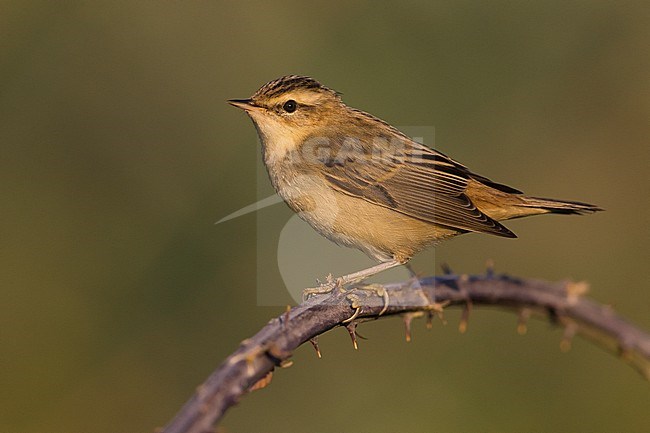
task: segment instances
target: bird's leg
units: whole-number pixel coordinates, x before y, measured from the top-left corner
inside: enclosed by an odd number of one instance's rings
[[[404,263],[392,258],[391,260],[387,261],[363,270],[356,272],[337,278],[337,285],[343,286],[345,285],[362,281],[376,274],[400,265]]]
[[[378,273],[403,264],[403,263],[395,259],[390,260],[363,270],[336,278],[328,278],[327,283],[323,284],[316,288],[310,288],[303,290],[303,298],[308,299],[311,295],[315,295],[331,293],[334,289],[345,286],[345,285],[362,281]]]

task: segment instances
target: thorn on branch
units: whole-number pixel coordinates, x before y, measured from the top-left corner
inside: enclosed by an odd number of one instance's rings
[[[403,321],[405,328],[405,338],[406,342],[410,342],[411,340],[411,326],[412,316],[408,315],[403,316]]]
[[[287,324],[289,321],[289,317],[291,309],[291,307],[290,305],[286,305],[285,313],[283,314],[282,319],[282,323],[283,329],[286,329]]]
[[[433,325],[432,320],[433,322],[433,313],[430,309],[428,312],[427,310],[426,328],[428,329],[432,329]]]
[[[254,374],[254,362],[259,355],[266,353],[268,348],[265,346],[254,346],[254,347],[247,349],[242,353],[232,356],[228,361],[229,365],[234,365],[242,361],[246,362],[247,370],[247,375],[250,376]],[[253,344],[251,340],[247,339],[241,342],[240,347],[245,347],[250,344]]]
[[[472,304],[470,300],[468,298],[467,300],[461,314],[461,318],[459,324],[459,328],[458,328],[460,333],[463,334],[467,331],[468,323],[469,316],[472,308]]]
[[[265,388],[266,387],[271,383],[273,375],[273,371],[269,371],[265,376],[250,387],[248,391],[251,392],[261,389]]]
[[[448,263],[443,262],[440,266],[441,266],[441,269],[444,275],[453,275],[453,272],[451,268]]]
[[[494,271],[495,263],[493,259],[488,259],[486,262],[486,275],[489,277],[493,277],[494,275]]]
[[[518,335],[525,335],[527,332],[527,324],[529,319],[531,315],[531,310],[528,308],[523,308],[519,310],[518,318],[517,331]]]
[[[589,290],[589,284],[583,281],[581,282],[567,282],[565,286],[565,290],[567,294],[567,300],[570,305],[575,305],[578,301],[580,297],[586,294]]]
[[[345,325],[345,326],[351,338],[353,346],[355,350],[358,350],[357,335],[356,330],[357,326],[357,322],[353,321],[352,321]]]
[[[576,333],[578,329],[577,325],[573,323],[568,323],[564,330],[563,337],[560,343],[560,350],[563,352],[568,352],[571,348],[572,344],[572,340]]]
[[[421,312],[411,312],[403,314],[402,317],[405,328],[405,338],[406,342],[410,342],[411,340],[411,323],[414,318],[421,317],[425,314],[424,313],[420,311]]]
[[[444,325],[448,324],[447,323],[444,317],[444,311],[443,313],[444,308],[450,304],[452,302],[449,300],[447,300],[441,303],[433,303],[432,305],[428,306],[428,310],[431,314],[435,314],[441,322]]]
[[[309,340],[313,347],[316,352],[318,358],[321,359],[322,357],[318,342],[318,336],[314,337]]]

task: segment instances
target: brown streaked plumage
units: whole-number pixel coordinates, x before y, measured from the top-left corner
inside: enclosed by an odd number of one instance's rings
[[[249,99],[228,101],[233,105],[245,110],[254,122],[262,143],[263,158],[273,186],[290,207],[322,235],[339,244],[360,249],[378,261],[380,265],[340,278],[341,283],[356,281],[377,272],[406,262],[416,253],[444,239],[468,232],[477,232],[512,238],[516,236],[499,221],[544,213],[581,214],[602,210],[595,206],[584,203],[529,197],[517,190],[476,174],[458,162],[439,152],[414,141],[387,123],[367,113],[347,106],[342,102],[339,94],[308,77],[291,75],[266,83]]]

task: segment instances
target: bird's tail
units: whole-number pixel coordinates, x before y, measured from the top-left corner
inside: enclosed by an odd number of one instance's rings
[[[574,201],[570,201],[551,199],[546,198],[528,197],[524,196],[518,205],[524,208],[530,208],[531,214],[536,213],[544,213],[567,214],[567,215],[574,214],[579,215],[590,214],[598,211],[602,211],[603,209],[597,206],[590,204]],[[538,212],[533,211],[538,209]]]

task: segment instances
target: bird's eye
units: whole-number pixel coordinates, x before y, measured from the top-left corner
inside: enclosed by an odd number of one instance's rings
[[[297,109],[297,105],[296,101],[292,100],[287,100],[283,105],[283,109],[288,113],[292,113]]]

